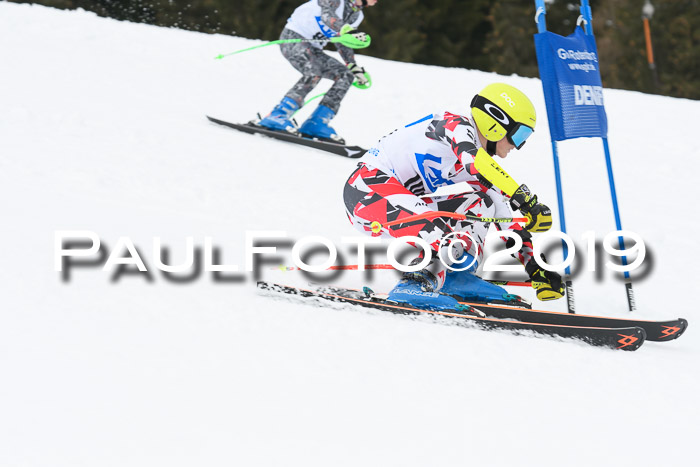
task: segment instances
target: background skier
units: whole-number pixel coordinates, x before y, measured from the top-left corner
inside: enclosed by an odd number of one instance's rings
[[[354,226],[365,233],[391,237],[416,236],[430,243],[432,256],[424,269],[414,273],[406,273],[387,298],[391,301],[438,309],[454,308],[457,302],[446,294],[459,296],[464,299],[503,301],[507,293],[504,289],[482,280],[473,274],[483,256],[483,245],[490,223],[432,217],[384,227],[389,222],[432,211],[442,211],[486,217],[513,218],[513,210],[518,210],[530,220],[524,230],[518,223],[493,224],[500,230],[510,229],[523,240],[516,257],[525,267],[540,300],[561,299],[564,291],[559,274],[541,269],[534,260],[530,231],[546,231],[552,226],[551,210],[538,201],[525,185],[518,186],[493,160],[492,156],[506,157],[513,148],[520,149],[534,130],[536,119],[535,110],[530,100],[519,90],[506,84],[494,83],[484,88],[471,102],[471,115],[465,116],[444,112],[430,114],[382,138],[362,159],[344,187],[344,200],[348,216]],[[441,186],[453,184],[466,181],[474,191],[446,196],[430,196]],[[472,267],[465,271],[448,271],[448,265],[471,264],[473,259]],[[510,248],[515,240],[503,237]],[[417,264],[424,259],[422,255],[411,264]]]
[[[297,8],[292,14],[281,34],[279,39],[315,39],[323,41],[301,43],[281,44],[281,51],[285,58],[303,75],[295,85],[289,90],[281,101],[259,124],[265,128],[298,132],[290,120],[292,115],[302,106],[306,96],[319,82],[321,78],[332,79],[334,83],[312,114],[297,130],[304,135],[341,142],[345,142],[328,123],[337,113],[341,102],[355,79],[360,86],[370,84],[369,74],[355,62],[355,56],[352,49],[336,43],[336,46],[346,66],[322,51],[330,38],[344,34],[351,34],[363,42],[367,36],[356,29],[364,18],[362,8],[376,4],[377,0],[311,0]]]

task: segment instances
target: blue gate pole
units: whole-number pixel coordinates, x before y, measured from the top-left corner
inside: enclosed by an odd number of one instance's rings
[[[607,138],[602,138],[605,155],[610,188],[617,231],[622,230],[621,221],[614,179],[609,147]],[[629,272],[625,271],[624,273],[627,298],[629,311],[636,311],[636,304]],[[621,250],[625,250],[624,238],[620,235],[618,238],[619,245]],[[627,265],[627,257],[623,255],[621,259],[623,265]]]
[[[612,200],[616,227],[618,231],[622,230],[618,202],[616,192],[609,146],[607,137],[602,138],[605,156],[610,189]],[[580,10],[581,14],[585,21],[585,31],[587,35],[593,35],[592,14],[588,0],[582,0]],[[629,272],[625,271],[624,273],[627,298],[629,311],[636,311],[636,305]],[[618,241],[621,250],[625,250],[624,238],[619,235]],[[627,257],[623,255],[621,259],[623,265],[627,265]]]
[[[559,160],[556,140],[552,140],[552,147],[556,186],[560,221],[560,229],[565,235],[567,231],[565,217],[562,186],[560,171]],[[575,307],[573,287],[571,277],[571,269],[569,265],[565,269],[566,278],[565,283],[567,302],[567,308],[569,313],[575,313]],[[568,246],[566,242],[562,240],[563,257],[565,260],[568,256]]]
[[[592,16],[592,12],[588,2],[588,0],[582,0],[580,10],[581,15],[586,23],[584,29],[587,35],[593,35]]]
[[[551,141],[552,147],[553,159],[560,223],[560,228],[563,234],[567,234],[563,198],[563,194],[557,143],[553,138]],[[568,312],[574,314],[575,310],[574,293],[571,278],[571,269],[568,265],[565,270],[566,279],[565,282]],[[536,0],[536,12],[535,19],[538,29],[538,33],[546,32],[546,12],[544,0]],[[568,257],[568,244],[562,239],[562,248],[564,260]]]

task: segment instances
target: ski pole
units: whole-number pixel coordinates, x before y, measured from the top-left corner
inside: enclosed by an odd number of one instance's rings
[[[299,109],[296,110],[292,115],[293,117],[297,113],[304,107],[312,101],[318,98],[322,97],[326,95],[326,93],[325,92],[314,96],[306,100]],[[363,89],[365,88],[361,88],[359,89]],[[355,82],[352,83],[355,84]]]
[[[264,43],[251,47],[224,54],[220,54],[214,58],[217,59],[222,59],[228,56],[276,44],[295,43],[313,43],[326,42],[339,43],[350,48],[356,49],[368,47],[372,40],[368,34],[366,41],[360,41],[350,34],[346,34],[330,38],[322,39],[281,39]]]
[[[372,222],[371,227],[372,232],[379,233],[383,227],[390,227],[395,225],[413,222],[419,220],[427,220],[439,217],[443,217],[461,220],[468,220],[477,222],[498,223],[529,222],[527,218],[495,218],[461,214],[452,212],[442,211],[431,211],[424,213],[414,215],[388,222],[383,225],[377,221]]]
[[[309,43],[326,41],[321,39],[288,39],[282,40],[277,40],[268,42],[247,48],[235,51],[230,53],[224,54],[220,54],[214,58],[217,59],[222,59],[229,56],[248,51],[272,45],[278,44],[291,43],[296,43],[307,42]]]
[[[325,96],[326,93],[324,92],[310,98],[303,103],[302,106],[293,113],[292,116],[296,115],[301,109],[312,101],[320,97]]]

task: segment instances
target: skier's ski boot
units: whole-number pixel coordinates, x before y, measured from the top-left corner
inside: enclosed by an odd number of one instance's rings
[[[481,303],[501,304],[531,308],[531,304],[526,300],[521,297],[509,293],[503,288],[490,282],[486,281],[469,271],[448,271],[445,282],[441,290],[442,293],[463,301]]]
[[[292,116],[300,107],[295,101],[288,97],[284,97],[280,103],[274,108],[270,114],[258,122],[258,125],[272,130],[285,131],[293,133],[297,133],[296,127],[294,125],[290,120]]]
[[[458,301],[451,297],[435,292],[424,291],[422,282],[410,277],[403,277],[387,296],[386,301],[392,303],[410,305],[417,308],[435,310],[448,310],[452,311],[456,310],[459,305]]]
[[[438,311],[446,311],[470,316],[485,317],[483,313],[475,309],[470,306],[461,304],[454,298],[435,291],[439,289],[441,280],[432,273],[426,269],[412,273],[405,273],[403,277],[387,296],[386,301],[389,303],[409,305],[416,308]]]
[[[330,108],[324,105],[319,105],[308,119],[300,126],[299,131],[302,135],[309,137],[336,142],[344,144],[344,140],[337,133],[333,128],[328,125],[331,119],[334,118],[335,114]]]

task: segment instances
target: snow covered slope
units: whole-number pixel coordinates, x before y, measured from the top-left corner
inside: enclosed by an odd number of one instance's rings
[[[250,273],[241,281],[216,281],[209,272],[179,283],[155,269],[153,237],[160,237],[175,264],[184,260],[186,236],[201,246],[208,235],[221,250],[222,263],[245,265],[245,231],[284,230],[291,239],[317,234],[334,241],[355,234],[342,211],[341,187],[356,163],[351,160],[243,134],[206,122],[205,114],[240,122],[271,109],[298,76],[273,47],[217,61],[213,56],[253,45],[255,41],[119,22],[88,13],[1,2],[0,7],[0,194],[2,208],[0,293],[0,464],[8,466],[299,465],[309,466],[544,465],[697,465],[696,428],[700,413],[696,285],[698,281],[696,182],[700,144],[690,125],[700,114],[700,102],[605,90],[612,152],[623,226],[642,235],[648,247],[647,272],[635,285],[640,318],[655,319],[684,316],[691,328],[680,340],[664,344],[648,343],[636,353],[613,352],[573,343],[483,332],[352,310],[326,308],[258,295]],[[465,112],[471,96],[489,81],[502,80],[522,88],[535,101],[540,119],[535,137],[502,164],[516,180],[524,181],[554,209],[556,197],[543,96],[539,80],[362,58],[375,83],[369,91],[352,89],[333,125],[349,142],[369,146],[382,134],[437,109]],[[560,144],[568,227],[586,257],[582,233],[593,229],[599,238],[615,229],[600,140],[580,140]],[[90,230],[111,250],[123,236],[133,240],[152,274],[116,276],[95,266],[73,269],[67,282],[54,269],[54,231]],[[582,267],[574,281],[579,312],[627,317],[624,287],[612,273],[593,274]],[[386,290],[396,277],[387,272],[374,274],[374,288]],[[270,279],[300,281],[301,277],[267,271]],[[361,279],[347,274],[336,281],[355,284]],[[539,307],[563,310],[563,302]]]

